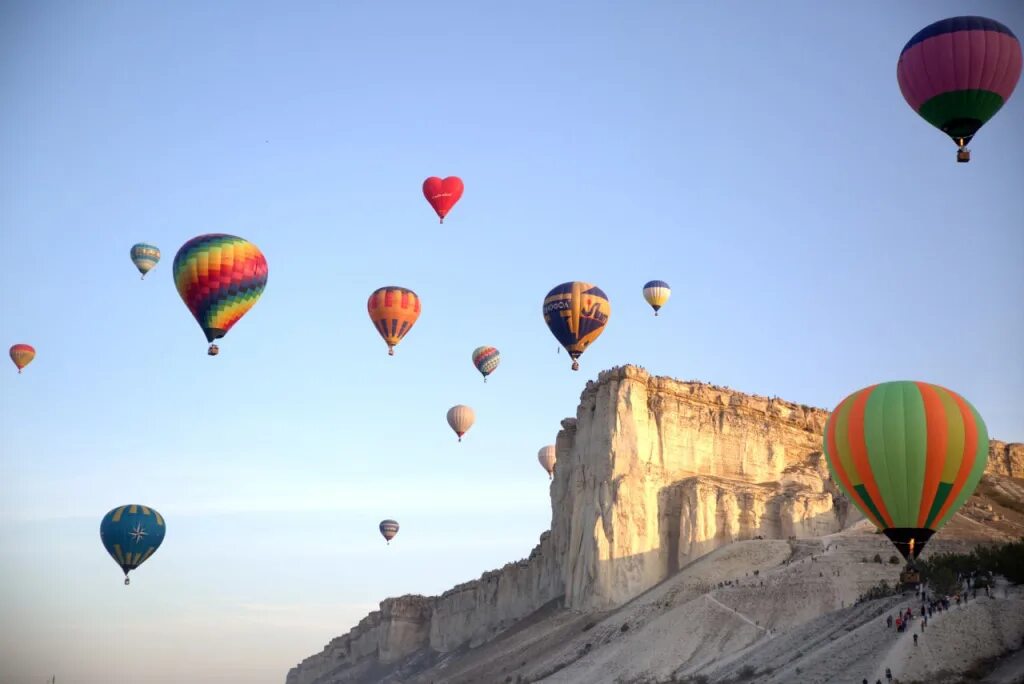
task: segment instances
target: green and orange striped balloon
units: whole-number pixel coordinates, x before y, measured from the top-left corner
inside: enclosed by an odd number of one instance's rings
[[[975,408],[961,396],[945,388],[924,382],[895,381],[870,386],[847,396],[836,408],[826,423],[823,440],[827,463],[834,480],[866,517],[885,533],[907,561],[916,558],[932,535],[942,527],[972,494],[986,468],[989,440],[986,425]]]

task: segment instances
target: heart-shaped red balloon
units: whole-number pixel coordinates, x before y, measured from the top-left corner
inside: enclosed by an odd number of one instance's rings
[[[456,176],[451,176],[443,179],[436,177],[428,177],[423,184],[423,194],[438,215],[442,224],[444,219],[447,214],[463,194],[464,186],[462,180]]]

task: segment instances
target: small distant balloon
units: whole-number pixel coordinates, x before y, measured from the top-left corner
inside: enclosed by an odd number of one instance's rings
[[[447,413],[447,421],[449,425],[458,436],[460,443],[463,436],[475,422],[475,414],[472,408],[461,404],[451,407]]]
[[[610,302],[604,292],[595,285],[579,281],[570,281],[557,286],[548,293],[544,300],[542,310],[543,318],[553,336],[565,347],[572,360],[572,370],[577,371],[579,367],[578,359],[584,352],[603,332],[610,316]]]
[[[379,523],[379,530],[389,546],[391,538],[392,539],[396,536],[399,530],[399,524],[396,520],[386,519]]]
[[[131,260],[142,275],[140,279],[144,279],[146,274],[157,265],[161,256],[160,250],[155,246],[144,243],[138,243],[133,245],[130,251]]]
[[[9,350],[10,357],[18,369],[18,373],[21,374],[23,369],[34,359],[36,353],[34,348],[30,345],[22,343],[18,343],[11,346]]]
[[[377,331],[387,344],[389,355],[394,356],[394,349],[411,329],[421,314],[421,300],[415,292],[407,288],[395,286],[385,286],[377,289],[368,297],[367,308],[369,316]]]
[[[666,282],[658,280],[653,280],[646,283],[643,288],[643,295],[648,304],[653,308],[656,317],[660,308],[665,305],[669,298],[672,291]]]
[[[160,546],[165,536],[166,528],[163,517],[153,508],[136,504],[130,504],[117,507],[108,512],[101,521],[100,532],[101,540],[108,553],[121,568],[125,576],[125,586],[130,583],[128,573],[136,568],[150,558]]]
[[[500,351],[494,347],[488,346],[482,346],[475,349],[472,354],[472,362],[477,369],[483,376],[485,382],[489,374],[493,373],[498,366],[500,361]]]
[[[553,479],[553,474],[556,462],[556,447],[553,445],[546,445],[539,450],[538,455],[538,460],[540,464],[549,475],[549,479]]]
[[[422,187],[423,193],[425,197],[435,211],[442,223],[449,212],[462,196],[464,189],[463,181],[458,176],[450,176],[443,179],[436,177],[430,177],[425,180]]]

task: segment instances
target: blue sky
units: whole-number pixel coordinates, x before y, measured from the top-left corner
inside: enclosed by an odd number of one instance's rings
[[[954,145],[910,110],[896,85],[896,60],[905,41],[931,21],[966,12],[991,16],[1024,36],[1024,5],[1018,2],[701,3],[576,1],[560,3],[7,2],[0,9],[0,326],[4,346],[28,341],[38,353],[23,375],[0,372],[0,674],[6,683],[43,681],[177,683],[282,682],[288,668],[346,630],[389,594],[436,593],[527,554],[552,519],[547,477],[535,460],[598,371],[622,363],[828,408],[864,385],[892,379],[926,379],[960,392],[978,408],[995,439],[1024,441],[1024,103],[1019,90],[975,138],[971,164],[956,164]],[[204,232],[230,232],[255,242],[269,259],[269,283],[261,300],[208,357],[205,338],[173,288],[170,263],[182,242]],[[611,322],[574,373],[541,319],[547,290],[570,279],[597,283],[612,299]],[[169,522],[165,543],[125,586],[99,541],[99,519],[114,506],[136,502],[154,506]],[[423,315],[391,358],[364,308],[370,291],[387,284],[411,287],[423,298]],[[466,193],[441,227],[419,189],[426,176],[461,175]],[[163,260],[142,282],[127,253],[140,240],[160,246]],[[485,343],[501,349],[502,363],[485,385],[469,361],[472,349]],[[477,422],[460,445],[444,420],[456,402],[475,407]],[[650,278],[670,282],[673,297],[656,319],[640,294]],[[390,516],[403,527],[386,547],[375,525]]]

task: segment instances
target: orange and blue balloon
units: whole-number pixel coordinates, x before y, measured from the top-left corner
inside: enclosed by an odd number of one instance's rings
[[[130,251],[131,260],[142,275],[142,280],[150,270],[156,266],[160,259],[161,253],[157,247],[144,243],[138,243],[133,245]]]
[[[551,332],[562,346],[566,349],[573,361],[572,367],[574,371],[579,369],[578,358],[603,332],[610,316],[610,302],[604,292],[595,285],[578,281],[570,281],[557,286],[550,291],[544,299],[542,311],[544,320]]]
[[[1022,49],[1019,41],[1009,28],[997,21],[979,16],[958,16],[937,21],[922,29],[907,42],[900,55],[897,66],[898,85],[906,101],[923,119],[949,136],[958,146],[957,162],[969,162],[970,154],[965,147],[982,126],[1000,110],[1015,89],[1022,70]]]
[[[173,263],[173,276],[178,293],[200,326],[208,342],[221,338],[256,304],[265,289],[268,277],[268,266],[265,257],[255,245],[240,237],[224,234],[206,234],[192,238],[178,250]]]
[[[369,297],[367,303],[368,314],[377,331],[387,344],[389,355],[394,355],[394,349],[408,333],[419,318],[421,311],[421,300],[415,292],[407,288],[395,286],[387,286],[376,289]]]
[[[121,568],[125,576],[124,584],[129,585],[128,573],[149,559],[161,545],[165,535],[166,527],[163,517],[153,508],[137,504],[121,505],[109,511],[101,521],[100,532],[101,540],[108,553]]]
[[[18,369],[18,373],[21,374],[23,369],[33,360],[36,354],[35,349],[30,345],[22,343],[18,343],[11,346],[9,350],[9,356]]]
[[[475,349],[472,354],[472,361],[477,370],[483,375],[485,383],[488,375],[494,372],[500,362],[500,354],[499,350],[491,346],[482,346]]]

